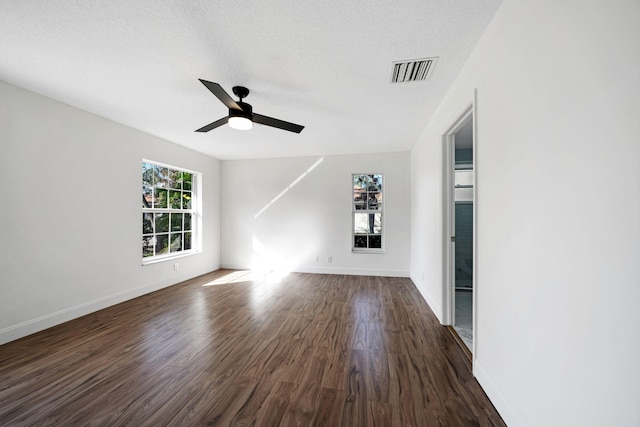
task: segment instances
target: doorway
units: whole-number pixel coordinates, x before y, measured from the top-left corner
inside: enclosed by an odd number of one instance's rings
[[[469,354],[474,353],[475,285],[474,269],[475,254],[474,232],[476,195],[475,187],[474,136],[474,122],[473,105],[471,105],[451,127],[444,137],[445,151],[444,162],[445,180],[444,193],[445,217],[444,232],[445,274],[444,307],[445,319],[451,327],[462,345],[468,349]]]

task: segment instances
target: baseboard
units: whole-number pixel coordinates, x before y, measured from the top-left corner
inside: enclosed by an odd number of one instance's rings
[[[293,266],[295,267],[290,267],[288,271],[300,273],[328,274],[341,275],[381,276],[382,277],[396,277],[409,278],[409,271],[403,270],[379,269],[370,269],[343,267],[307,266]],[[225,269],[240,270],[252,270],[251,266],[235,263],[221,262],[221,268]]]
[[[445,324],[443,322],[442,308],[441,303],[436,305],[436,302],[427,291],[423,290],[421,286],[417,285],[418,282],[412,278],[412,280],[425,301],[430,308],[441,324]]]
[[[70,307],[7,327],[0,329],[0,345],[13,341],[60,324],[83,316],[120,303],[175,284],[175,283],[149,285],[129,290],[100,298]]]
[[[409,278],[409,271],[384,269],[364,269],[341,267],[299,267],[295,269],[296,272],[307,273],[327,274],[344,275],[376,276],[387,277],[396,277]]]
[[[525,426],[527,425],[517,414],[498,389],[493,382],[490,377],[483,368],[480,362],[475,358],[473,365],[473,374],[489,399],[492,403],[506,424],[510,426]]]

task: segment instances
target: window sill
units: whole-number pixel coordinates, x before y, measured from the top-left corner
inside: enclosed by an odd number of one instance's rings
[[[166,261],[173,260],[201,253],[201,251],[195,250],[184,252],[179,254],[156,257],[148,259],[142,259],[142,266],[154,264]]]
[[[356,248],[352,249],[352,253],[361,254],[384,254],[386,250],[382,249],[354,249]]]

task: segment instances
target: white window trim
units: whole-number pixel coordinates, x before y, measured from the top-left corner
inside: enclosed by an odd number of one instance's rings
[[[386,178],[384,173],[380,172],[367,172],[365,173],[352,173],[350,176],[351,180],[350,191],[351,213],[351,249],[352,253],[367,254],[381,254],[385,253],[385,206],[386,202],[385,187]],[[364,210],[355,210],[353,195],[354,197],[353,178],[358,175],[378,175],[382,176],[382,183],[381,187],[382,199],[382,209],[374,211]],[[355,213],[381,213],[381,248],[355,248]]]
[[[184,213],[190,213],[193,215],[191,227],[192,239],[192,246],[189,250],[146,257],[142,257],[142,265],[148,265],[193,255],[203,252],[202,251],[202,173],[197,171],[160,162],[143,158],[140,164],[145,163],[155,165],[185,172],[192,174],[191,201],[192,205],[191,209],[153,208],[147,208],[143,207],[141,213],[149,212]]]

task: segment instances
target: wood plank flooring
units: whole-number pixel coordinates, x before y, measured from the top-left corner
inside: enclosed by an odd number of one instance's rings
[[[281,278],[231,270],[220,270],[109,308],[16,341],[0,346],[0,426],[231,426],[498,426],[505,425],[471,374],[468,360],[447,329],[440,325],[409,279],[293,273]]]

